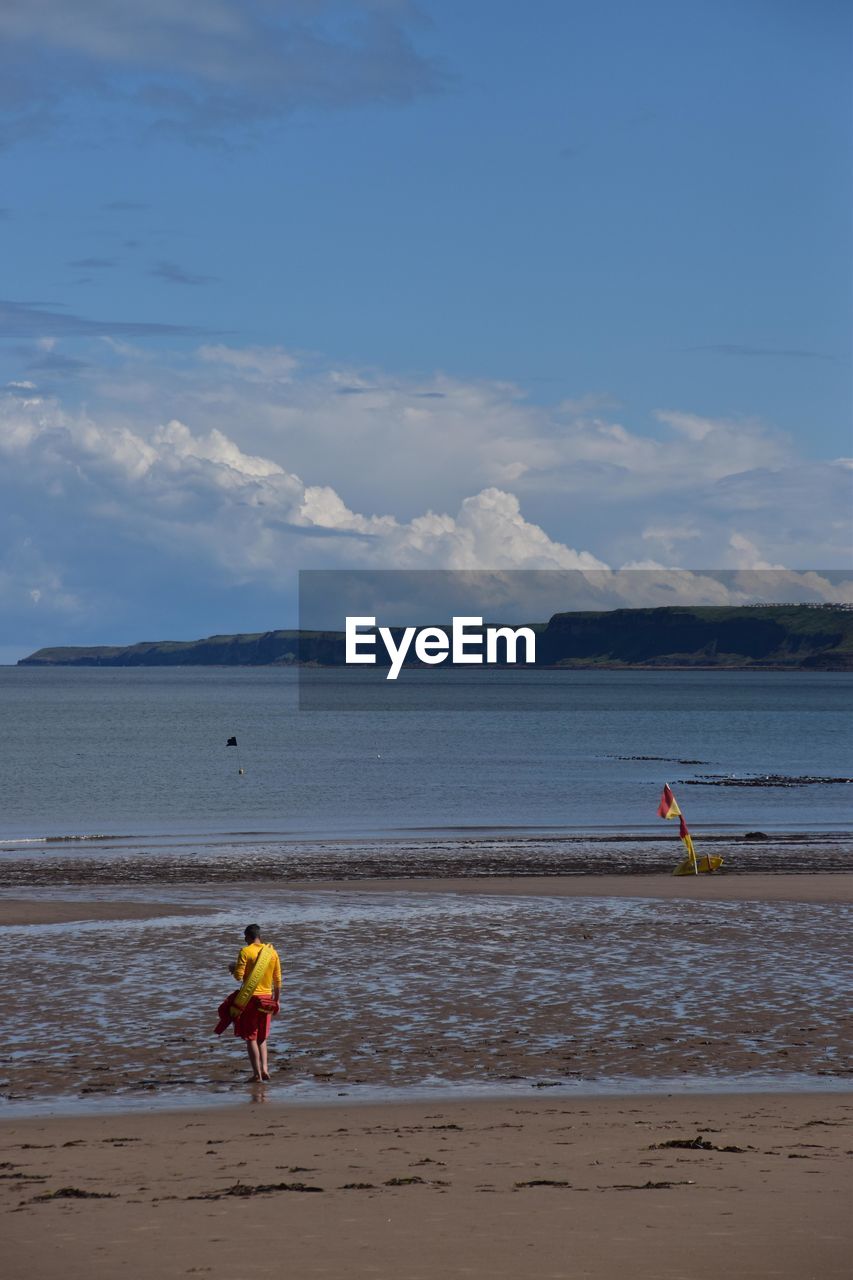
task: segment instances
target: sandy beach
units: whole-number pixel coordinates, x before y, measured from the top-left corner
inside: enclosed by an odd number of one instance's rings
[[[631,1276],[641,1280],[713,1280],[722,1273],[744,1280],[835,1280],[849,1275],[851,1241],[849,1211],[852,1098],[827,1096],[752,1095],[462,1102],[310,1108],[263,1105],[262,1095],[227,1110],[33,1120],[0,1124],[0,1193],[4,1207],[4,1255],[11,1274],[59,1280],[202,1276],[247,1280],[258,1272],[299,1278],[436,1280],[440,1277],[561,1280]]]
[[[45,1277],[249,1276],[259,1265],[276,1275],[376,1279],[637,1277],[641,1280],[847,1276],[853,1241],[849,1225],[853,1109],[850,1000],[843,978],[853,875],[813,875],[508,877],[287,883],[211,885],[68,884],[6,890],[0,908],[11,1015],[0,1070],[0,1192],[11,1273]],[[272,1033],[270,1087],[249,1087],[239,1041],[212,1036],[211,1011],[225,990],[222,974],[246,916],[259,913],[285,961],[285,1008]],[[33,938],[50,943],[37,976],[21,973],[14,959]],[[194,974],[191,1000],[175,972]]]

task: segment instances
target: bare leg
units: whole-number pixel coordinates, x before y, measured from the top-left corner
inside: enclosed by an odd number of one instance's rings
[[[253,1079],[258,1080],[262,1079],[261,1072],[261,1061],[259,1047],[256,1041],[252,1040],[246,1040],[247,1051],[253,1074]]]
[[[266,1040],[259,1045],[260,1065],[262,1079],[269,1080],[267,1042]]]

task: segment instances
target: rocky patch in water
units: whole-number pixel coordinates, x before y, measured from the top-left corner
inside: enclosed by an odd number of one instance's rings
[[[770,788],[790,788],[817,785],[843,785],[853,783],[853,778],[844,776],[794,775],[771,774],[744,776],[717,774],[706,774],[687,779],[679,779],[676,785]]]

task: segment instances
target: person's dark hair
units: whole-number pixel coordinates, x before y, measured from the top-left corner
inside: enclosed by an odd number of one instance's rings
[[[250,924],[245,928],[244,935],[247,942],[253,942],[259,940],[261,936],[261,927],[257,924]]]

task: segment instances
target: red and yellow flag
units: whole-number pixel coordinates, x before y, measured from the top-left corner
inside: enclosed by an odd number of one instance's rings
[[[697,857],[692,838],[683,815],[678,807],[670,788],[665,786],[658,811],[659,817],[679,817],[679,835],[687,853],[674,871],[674,875],[696,875],[702,873],[714,873],[723,865],[723,859],[721,855],[705,854],[701,859]]]
[[[681,817],[681,811],[676,801],[672,791],[668,784],[664,786],[658,810],[658,817],[666,819]]]
[[[704,855],[701,860],[697,858],[691,835],[679,806],[668,783],[663,789],[658,809],[658,817],[665,819],[679,819],[680,829],[679,834],[686,851],[686,855],[674,870],[675,875],[695,875],[701,872],[715,872],[722,865],[723,859],[718,855]]]
[[[699,868],[693,842],[684,817],[680,814],[680,838],[686,849],[686,855],[682,861],[676,868],[674,874],[678,875],[691,874],[698,874]]]
[[[684,817],[680,815],[680,838],[686,849],[689,858],[695,863],[696,856],[691,835],[690,834]]]

